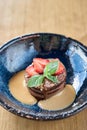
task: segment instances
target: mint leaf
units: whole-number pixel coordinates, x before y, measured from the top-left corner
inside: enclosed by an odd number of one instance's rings
[[[58,83],[59,82],[56,76],[47,75],[46,78],[47,78],[51,81],[55,83]]]
[[[55,73],[58,68],[58,61],[53,61],[49,63],[48,63],[45,68],[44,71],[44,75],[51,75]]]
[[[31,87],[29,88],[33,87],[37,87],[41,85],[44,79],[44,76],[42,75],[35,75],[31,77],[28,82],[28,87]]]

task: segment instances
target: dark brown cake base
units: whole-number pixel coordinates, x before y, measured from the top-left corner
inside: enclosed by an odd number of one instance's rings
[[[30,88],[28,87],[30,92],[33,96],[39,100],[46,99],[52,96],[56,93],[62,90],[65,86],[66,75],[66,71],[64,70],[65,71],[61,74],[57,76],[59,83],[55,84],[57,83],[54,83],[46,78],[45,79],[42,85],[38,87],[34,87]],[[25,78],[26,82],[27,83],[29,79],[27,74],[25,74]]]

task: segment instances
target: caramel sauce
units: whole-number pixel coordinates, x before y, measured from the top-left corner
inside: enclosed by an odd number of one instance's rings
[[[39,107],[43,108],[41,109],[52,110],[60,110],[65,108],[71,105],[75,99],[76,95],[74,88],[70,85],[67,84],[64,89],[60,92],[49,98],[45,100],[42,100],[38,102]]]
[[[26,88],[26,84],[24,78],[24,73],[26,72],[23,71],[21,71],[19,72],[13,76],[10,80],[9,84],[9,88],[12,95],[19,101],[23,103],[32,105],[36,103],[37,101],[30,93],[27,87]]]
[[[42,108],[42,109],[51,110],[60,110],[65,108],[72,104],[76,96],[75,90],[74,90],[73,86],[67,84],[64,89],[53,96],[45,100],[41,100],[38,102],[38,106]],[[9,89],[12,95],[19,101],[25,104],[33,105],[33,104],[37,103],[37,101],[30,93],[26,85],[24,78],[25,71],[21,71],[19,72],[12,77],[9,82]]]

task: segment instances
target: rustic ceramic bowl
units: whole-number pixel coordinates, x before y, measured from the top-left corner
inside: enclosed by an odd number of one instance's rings
[[[59,119],[71,116],[82,110],[87,107],[87,47],[86,47],[79,42],[75,40],[61,35],[48,33],[37,33],[35,34],[31,34],[19,37],[12,40],[3,45],[0,49],[0,103],[2,107],[13,113],[22,117],[25,117],[30,119],[49,120]],[[66,68],[67,72],[67,78],[66,82],[72,84],[76,91],[77,96],[75,100],[72,105],[65,109],[58,111],[53,111],[43,110],[39,108],[37,104],[30,106],[31,105],[26,105],[16,100],[11,94],[9,90],[8,84],[11,77],[16,73],[24,69],[30,64],[31,64],[32,60],[34,57],[51,58],[57,58],[57,57],[62,61]]]

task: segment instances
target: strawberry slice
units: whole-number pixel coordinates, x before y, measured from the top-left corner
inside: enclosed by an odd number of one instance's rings
[[[64,68],[65,69],[63,64],[60,62],[59,61],[59,66],[57,72],[56,70],[55,75],[58,75],[64,72]]]
[[[43,73],[44,67],[40,64],[38,62],[34,61],[33,63],[35,71],[38,73],[41,73],[39,74]]]
[[[64,72],[64,68],[65,69],[63,64],[60,62],[58,58],[54,58],[56,59],[52,59],[52,61],[58,61],[59,63],[58,69],[57,70],[54,75],[58,75]]]
[[[26,71],[26,72],[29,76],[30,77],[34,75],[38,74],[35,70],[33,65],[31,65],[27,67],[25,71]]]
[[[33,61],[35,64],[37,62],[39,64],[44,68],[49,62],[49,60],[48,59],[38,58],[34,58]]]

